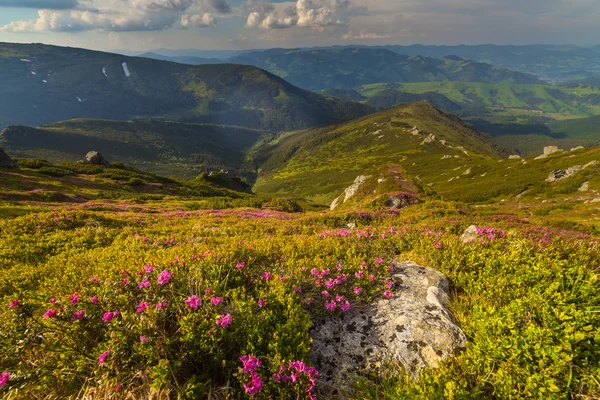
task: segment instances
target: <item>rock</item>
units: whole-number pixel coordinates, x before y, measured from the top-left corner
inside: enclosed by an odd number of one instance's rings
[[[355,179],[354,183],[345,189],[343,194],[332,202],[330,206],[330,210],[333,210],[339,206],[340,202],[344,203],[356,194],[356,192],[359,188],[367,179],[371,177],[370,175],[368,176],[360,175]],[[340,199],[343,197],[343,200]]]
[[[470,168],[468,169],[464,172],[463,171],[463,175],[470,175],[472,173],[472,169]]]
[[[352,393],[352,384],[368,370],[376,372],[389,361],[403,366],[406,373],[414,379],[418,378],[419,371],[423,368],[435,368],[441,360],[451,356],[458,350],[465,349],[467,338],[454,321],[447,307],[449,283],[446,277],[438,271],[408,261],[393,263],[395,272],[392,277],[395,286],[392,290],[395,294],[390,300],[382,298],[367,306],[355,306],[345,313],[317,318],[313,321],[311,359],[319,371],[319,392],[325,398],[348,398]]]
[[[510,159],[520,159],[523,158],[519,155],[511,155],[507,158]]]
[[[436,136],[432,135],[434,134],[429,134],[422,142],[421,145],[423,145],[427,143],[432,143],[436,140]]]
[[[442,159],[448,159],[453,157],[450,155],[445,155],[440,159],[444,160]]]
[[[571,148],[570,150],[571,152],[585,149],[585,147],[583,146],[577,146],[579,147]]]
[[[417,136],[421,135],[421,131],[415,126],[415,128],[414,126],[411,132],[412,135]]]
[[[104,159],[102,155],[99,152],[95,151],[91,151],[86,154],[85,161],[85,163],[90,164],[108,166],[110,166],[110,163]]]
[[[18,169],[19,167],[17,163],[9,156],[5,153],[3,149],[0,148],[0,168],[14,169]]]
[[[387,206],[393,208],[397,209],[401,209],[410,205],[414,203],[416,199],[415,197],[407,193],[397,193],[395,194],[388,194]]]
[[[561,179],[567,178],[574,175],[583,170],[587,168],[596,166],[600,165],[598,161],[594,160],[584,165],[577,165],[569,168],[565,170],[555,170],[551,172],[546,180],[547,182],[551,183]]]
[[[550,155],[558,152],[562,152],[563,150],[558,148],[557,146],[545,146],[544,149],[543,154],[535,158],[536,160],[546,158]]]
[[[332,211],[339,206],[340,202],[340,200],[341,196],[335,199],[334,199],[330,206],[330,210]]]
[[[580,188],[577,190],[581,192],[585,192],[589,191],[589,182],[584,182]]]
[[[465,231],[461,237],[461,242],[464,244],[473,242],[479,238],[479,235],[477,231],[478,227],[474,225],[470,225]]]

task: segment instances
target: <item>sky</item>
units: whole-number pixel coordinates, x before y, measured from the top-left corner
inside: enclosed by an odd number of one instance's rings
[[[319,46],[358,44],[372,45],[447,44],[575,44],[585,46],[600,44],[600,0],[300,0],[294,1],[272,0],[0,0],[0,41],[29,43],[36,42],[104,50],[124,50],[145,51],[158,48],[179,49],[209,49],[213,50]]]

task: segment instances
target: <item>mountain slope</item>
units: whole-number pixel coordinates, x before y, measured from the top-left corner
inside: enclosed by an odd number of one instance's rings
[[[76,118],[128,119],[149,117],[191,122],[216,123],[279,131],[298,129],[350,118],[366,114],[370,109],[366,106],[326,97],[300,89],[269,73],[253,67],[236,65],[211,65],[193,66],[143,58],[133,58],[120,55],[79,49],[40,45],[8,44],[0,44],[0,127],[12,124],[36,125]]]
[[[320,90],[330,88],[350,88],[371,83],[392,82],[466,81],[497,83],[540,83],[536,77],[526,74],[454,57],[436,59],[418,56],[412,57],[397,54],[389,50],[364,48],[345,48],[341,49],[274,49],[247,53],[230,59],[231,62],[256,66],[267,70],[298,86],[312,90]]]
[[[79,119],[55,123],[35,128],[20,126],[10,126],[0,133],[0,146],[7,148],[11,153],[18,157],[39,158],[57,162],[74,162],[81,159],[89,150],[97,150],[110,161],[119,161],[146,171],[184,178],[192,178],[204,171],[210,172],[225,169],[238,176],[253,180],[255,174],[246,162],[246,153],[259,141],[272,135],[272,133],[239,127],[204,124],[193,124],[153,121],[118,121]]]
[[[501,155],[507,155],[506,151],[494,145],[485,137],[466,125],[455,116],[445,113],[425,102],[408,104],[342,124],[312,129],[281,137],[265,148],[258,154],[257,163],[261,165],[255,191],[265,193],[284,193],[298,197],[306,197],[318,203],[328,204],[359,175],[368,174],[389,164],[397,164],[411,171],[410,176],[426,174],[425,179],[432,175],[439,174],[441,170],[462,165],[467,159],[471,162],[492,162]],[[420,172],[413,173],[412,163],[418,163]],[[412,132],[415,125],[420,132]]]

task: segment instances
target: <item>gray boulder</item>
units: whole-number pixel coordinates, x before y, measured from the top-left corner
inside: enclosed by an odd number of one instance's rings
[[[461,237],[461,242],[464,244],[473,242],[479,238],[479,235],[477,231],[478,227],[474,225],[470,225],[465,231]]]
[[[466,336],[454,321],[447,307],[449,283],[446,277],[438,271],[408,261],[393,263],[394,296],[389,299],[382,298],[370,305],[356,306],[343,314],[317,318],[313,321],[311,359],[319,371],[319,390],[325,398],[348,398],[352,393],[352,384],[360,377],[364,377],[367,372],[377,373],[390,363],[398,365],[413,379],[417,379],[421,368],[436,367],[440,361],[465,348]]]
[[[579,172],[585,169],[592,167],[596,167],[600,165],[598,161],[594,160],[584,165],[576,165],[565,170],[555,170],[550,173],[546,181],[550,183],[566,178],[576,175]]]
[[[91,151],[86,154],[85,161],[85,163],[90,164],[106,166],[110,166],[110,163],[105,159],[103,157],[99,152],[95,151]]]
[[[10,157],[5,153],[3,149],[0,148],[0,168],[17,169],[19,168],[17,163]]]

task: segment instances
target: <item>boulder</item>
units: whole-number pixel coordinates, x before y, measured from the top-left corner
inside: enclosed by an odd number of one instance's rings
[[[565,170],[555,170],[550,173],[546,181],[550,183],[572,176],[583,170],[588,168],[593,167],[600,165],[598,161],[594,160],[584,165],[576,165]]]
[[[464,244],[473,242],[479,238],[478,227],[474,225],[470,225],[465,231],[461,237],[461,242]]]
[[[523,158],[519,155],[511,155],[507,158],[510,159],[520,159]]]
[[[434,143],[432,142],[436,141],[436,136],[432,134],[430,134],[421,142],[421,146],[422,145],[429,143]]]
[[[19,168],[17,163],[10,157],[5,153],[3,149],[0,148],[0,168],[17,169]]]
[[[563,150],[558,148],[557,146],[546,146],[545,148],[544,146],[543,154],[535,158],[536,160],[546,158],[550,155],[558,152],[562,152]]]
[[[99,152],[95,151],[91,151],[86,154],[85,161],[85,163],[90,164],[106,166],[110,166],[110,163],[105,159],[103,157]]]
[[[466,337],[454,320],[447,306],[449,287],[448,279],[436,270],[407,261],[393,263],[394,271],[392,279],[394,283],[393,295],[390,299],[382,298],[369,305],[355,306],[343,314],[318,317],[313,321],[311,359],[319,371],[319,390],[323,398],[347,398],[352,395],[352,384],[369,372],[377,374],[384,365],[398,365],[411,379],[417,379],[421,368],[437,367],[439,362],[466,347]]]

